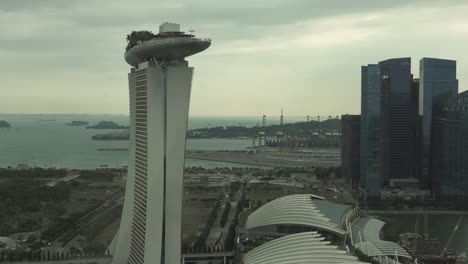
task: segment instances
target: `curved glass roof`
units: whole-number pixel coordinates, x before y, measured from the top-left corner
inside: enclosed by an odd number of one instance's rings
[[[2,243],[9,247],[10,248],[16,248],[16,242],[13,240],[7,237],[0,237],[0,243]]]
[[[396,255],[407,258],[412,258],[407,251],[399,245],[393,242],[381,240],[380,237],[381,230],[385,223],[382,221],[374,218],[368,217],[363,217],[365,218],[360,218],[353,223],[351,227],[352,233],[352,241],[354,246],[360,248],[363,253],[369,256],[394,256]]]
[[[300,194],[298,195],[292,195],[279,198],[267,203],[252,213],[247,220],[245,226],[247,230],[262,226],[286,224],[287,225],[300,225],[307,226],[326,231],[340,235],[346,234],[346,231],[341,227],[345,217],[351,210],[351,206],[337,204],[323,200],[319,197],[309,194]]]
[[[338,249],[337,246],[333,246],[316,232],[305,232],[303,233],[295,234],[282,237],[264,244],[250,251],[243,256],[243,264],[263,264],[267,263],[272,264],[311,264],[318,263],[322,264],[326,263],[335,264],[365,264],[365,262],[358,261],[357,257],[350,255],[346,251]]]

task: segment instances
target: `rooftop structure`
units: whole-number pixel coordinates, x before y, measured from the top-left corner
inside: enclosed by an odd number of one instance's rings
[[[7,248],[14,249],[18,246],[17,245],[15,241],[7,237],[0,237],[0,244],[4,244]]]
[[[309,264],[317,263],[344,264],[352,264],[366,263],[358,261],[356,257],[343,250],[338,249],[338,247],[333,245],[328,241],[317,232],[307,232],[285,236],[266,243],[250,251],[243,256],[243,264],[262,264],[266,263],[273,264],[298,263]]]
[[[211,40],[206,38],[198,38],[191,34],[180,31],[180,27],[179,24],[169,23],[163,23],[159,28],[159,33],[155,35],[150,39],[145,41],[137,41],[137,45],[129,48],[126,52],[124,57],[127,63],[134,67],[138,65],[139,63],[151,60],[158,63],[164,60],[178,60],[201,52],[207,49],[211,44]]]
[[[252,213],[248,218],[245,225],[245,229],[250,230],[256,229],[259,230],[271,230],[281,234],[281,226],[286,226],[290,225],[303,226],[332,233],[341,236],[347,233],[342,227],[347,214],[351,212],[351,206],[336,204],[323,200],[323,198],[309,194],[301,194],[297,195],[292,195],[279,198],[267,203]]]
[[[286,263],[355,263],[356,258],[343,252],[339,253],[338,247],[348,245],[348,251],[358,251],[378,263],[394,264],[407,263],[413,263],[411,257],[407,251],[396,243],[380,239],[381,229],[385,223],[377,219],[365,215],[355,207],[338,204],[327,201],[320,197],[310,194],[301,194],[282,197],[267,203],[249,215],[245,224],[245,230],[239,230],[240,250],[246,252],[243,259],[245,264],[250,263]],[[320,249],[316,248],[325,245],[332,244],[337,246],[324,247]]]
[[[403,258],[411,259],[411,257],[407,251],[396,243],[389,241],[381,240],[380,237],[381,230],[385,223],[382,221],[374,218],[366,217],[357,219],[352,225],[351,228],[352,232],[351,237],[352,243],[355,247],[359,248],[362,252],[368,256],[373,257],[381,258],[386,257],[392,257],[398,261],[398,257]]]

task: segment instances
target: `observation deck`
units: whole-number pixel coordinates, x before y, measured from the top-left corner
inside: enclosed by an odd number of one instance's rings
[[[128,49],[124,55],[126,62],[132,66],[136,66],[138,63],[153,59],[160,61],[180,59],[202,52],[211,45],[211,39],[205,38],[198,38],[191,34],[187,34],[178,30],[179,26],[178,24],[166,23],[160,26],[159,34],[156,35],[151,39],[143,41],[139,41],[138,44]]]

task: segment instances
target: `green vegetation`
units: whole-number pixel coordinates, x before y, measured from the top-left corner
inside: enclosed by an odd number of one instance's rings
[[[11,126],[9,123],[3,120],[0,120],[0,128],[10,128]]]
[[[114,177],[118,176],[118,172],[114,170],[108,169],[101,169],[97,170],[93,170],[95,171],[88,170],[84,170],[80,172],[80,178],[86,180],[101,181],[99,182],[106,181],[111,181],[115,178]]]
[[[126,47],[126,51],[137,45],[141,42],[142,42],[153,39],[156,35],[150,31],[132,31],[131,33],[127,35],[126,39],[128,43]]]
[[[245,199],[246,193],[245,194],[246,188],[246,186],[247,182],[243,182],[243,192],[241,198],[237,204],[235,213],[233,219],[234,219],[230,226],[229,225],[228,233],[227,233],[224,245],[226,250],[231,251],[229,250],[234,250],[235,242],[236,231],[237,227],[239,224],[239,216],[243,210],[244,208],[248,207],[249,203],[249,200]]]
[[[22,232],[31,231],[40,227],[42,220],[40,216],[41,210],[47,210],[48,216],[55,217],[62,214],[64,210],[62,206],[58,206],[57,204],[68,200],[70,195],[71,186],[65,183],[60,182],[53,187],[41,185],[40,181],[20,177],[4,180],[0,186],[0,236],[18,232]]]
[[[195,243],[194,247],[198,249],[201,249],[205,247],[206,240],[215,221],[217,217],[218,211],[219,211],[223,194],[220,194],[217,200],[215,205],[212,210],[204,227],[204,228],[199,237]]]
[[[7,168],[8,169],[0,168],[0,178],[29,178],[27,179],[36,178],[61,178],[66,176],[66,171],[62,169],[46,169],[40,168],[20,169],[22,170]]]

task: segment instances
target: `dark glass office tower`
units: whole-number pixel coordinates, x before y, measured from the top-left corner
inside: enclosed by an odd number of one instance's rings
[[[359,181],[360,173],[360,115],[342,115],[341,122],[341,150],[342,172],[347,184],[349,184],[353,189],[357,189]]]
[[[437,105],[433,110],[431,145],[431,170],[433,191],[437,199],[468,200],[468,90],[458,95],[450,97]]]
[[[380,72],[379,65],[373,64],[361,67],[361,118],[360,163],[360,177],[359,186],[366,192],[369,199],[380,198],[381,177],[380,158],[380,112],[381,106],[380,99],[381,95],[380,88]]]
[[[422,153],[421,155],[422,149],[422,116],[419,115],[419,79],[413,79],[412,86],[412,95],[411,99],[412,115],[412,124],[413,148],[413,152],[412,154],[413,158],[412,163],[413,167],[413,171],[412,175],[417,178],[421,180],[422,170]]]
[[[429,182],[428,174],[430,155],[431,131],[432,109],[440,102],[440,98],[447,95],[454,96],[458,94],[458,81],[456,78],[456,61],[452,60],[429,58],[424,58],[420,60],[420,68],[419,113],[423,118],[422,130],[423,136],[423,148],[422,152],[423,158],[423,178],[425,182]]]
[[[381,142],[382,174],[384,183],[392,178],[405,178],[414,177],[413,172],[413,143],[412,123],[413,119],[412,114],[412,86],[411,63],[411,58],[397,58],[379,62],[380,69],[381,101],[381,109],[382,135]]]

